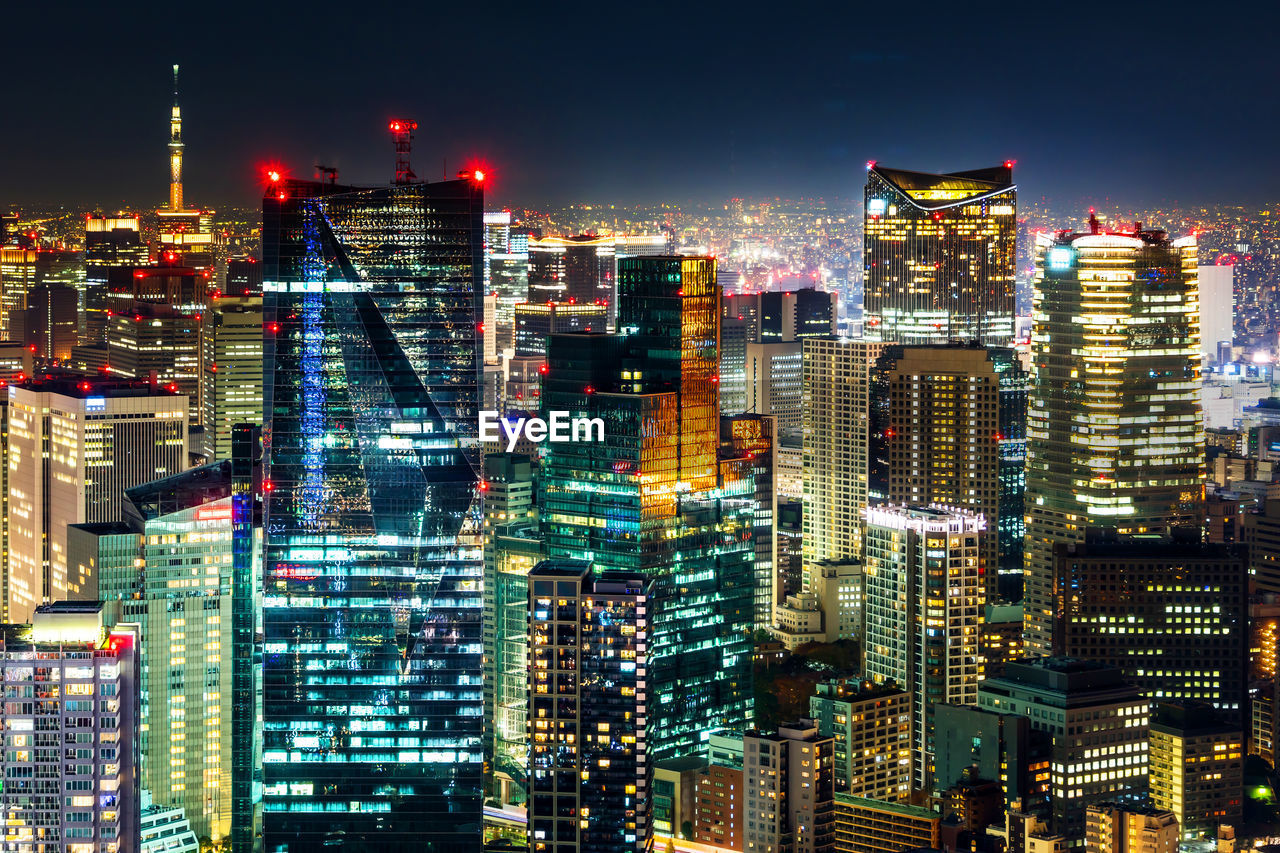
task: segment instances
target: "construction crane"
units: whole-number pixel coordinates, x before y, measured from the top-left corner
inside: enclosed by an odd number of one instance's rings
[[[410,155],[413,133],[418,127],[417,121],[394,119],[389,122],[389,129],[392,135],[396,156],[395,185],[412,183],[417,177],[410,167]]]

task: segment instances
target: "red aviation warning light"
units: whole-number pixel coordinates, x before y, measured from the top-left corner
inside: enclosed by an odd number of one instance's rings
[[[418,127],[418,123],[412,120],[392,119],[389,123],[388,128],[392,135],[396,159],[395,184],[399,185],[410,183],[418,178],[410,166],[410,157],[413,133]]]

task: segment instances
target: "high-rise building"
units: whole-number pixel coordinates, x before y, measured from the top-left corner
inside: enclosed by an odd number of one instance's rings
[[[451,849],[472,844],[480,824],[483,771],[482,549],[478,418],[481,348],[476,320],[482,308],[483,177],[474,175],[452,181],[371,189],[289,180],[274,181],[263,200],[265,350],[266,522],[263,616],[263,837],[266,850],[294,853],[342,843],[386,850],[412,846]]]
[[[149,791],[140,791],[142,802],[139,818],[140,834],[139,853],[199,853],[199,841],[182,809],[156,804],[150,801]]]
[[[538,535],[533,462],[527,455],[501,453],[484,456],[484,604],[486,756],[492,768],[492,795],[504,803],[524,803],[528,765],[528,639],[528,574],[542,559],[542,544]]]
[[[209,309],[206,281],[197,270],[187,267],[149,267],[136,270],[130,280],[130,289],[111,293],[112,308],[107,327],[108,371],[117,376],[140,379],[153,377],[162,384],[172,386],[188,398],[191,424],[200,424],[204,415],[202,370],[201,366],[203,317]]]
[[[125,490],[122,523],[74,525],[68,531],[71,572],[82,580],[76,598],[102,601],[108,624],[139,624],[142,695],[139,782],[160,805],[182,808],[196,833],[218,842],[229,833],[231,821],[232,717],[232,462],[224,460]]]
[[[1084,846],[1088,853],[1177,853],[1180,839],[1178,820],[1173,812],[1155,807],[1144,807],[1132,804],[1102,803],[1088,806],[1087,813]]]
[[[772,291],[754,295],[758,300],[758,339],[765,342],[801,340],[809,337],[828,338],[836,334],[837,316],[837,295],[814,288],[803,288],[792,291]]]
[[[95,603],[62,602],[40,606],[29,615],[31,626],[6,625],[0,635],[0,673],[13,699],[6,702],[6,746],[0,766],[6,781],[0,796],[0,810],[5,816],[3,843],[10,849],[44,853],[59,851],[100,851],[120,853],[136,849],[139,807],[136,774],[138,667],[136,626],[121,626],[108,632],[103,623],[101,607]]]
[[[835,790],[840,793],[886,801],[902,801],[909,797],[911,790],[911,710],[910,694],[893,684],[853,683],[843,680],[829,680],[818,683],[816,695],[810,697],[809,711],[821,735],[833,737]]]
[[[1150,796],[1153,807],[1173,811],[1185,838],[1213,837],[1221,824],[1239,825],[1243,817],[1244,773],[1244,733],[1239,724],[1225,724],[1210,705],[1193,702],[1172,702],[1155,705],[1150,722]]]
[[[1058,544],[1054,550],[1054,572],[1067,591],[1062,611],[1053,624],[1055,647],[1065,656],[1100,661],[1117,667],[1153,701],[1182,700],[1209,702],[1231,723],[1243,724],[1248,656],[1247,556],[1242,548],[1200,544],[1196,531],[1178,531],[1178,538],[1164,540],[1142,536],[1104,539],[1102,533],[1091,533],[1084,544]]]
[[[1000,572],[1022,574],[1023,510],[1027,376],[1012,351],[1007,349],[941,345],[922,347],[888,347],[877,361],[872,396],[870,491],[872,498],[896,503],[925,504],[935,503],[964,508],[985,517],[989,533],[984,539],[987,598],[997,598]]]
[[[222,295],[228,297],[262,296],[263,272],[262,265],[256,258],[248,256],[228,258],[225,285]]]
[[[776,422],[771,416],[743,414],[719,419],[721,439],[725,454],[731,456],[745,456],[750,459],[755,490],[755,523],[752,537],[755,548],[755,567],[754,624],[757,629],[767,629],[772,620],[773,606],[784,599],[776,597],[775,567],[777,559],[775,468],[776,460]]]
[[[1027,427],[1025,582],[1025,620],[1028,653],[1051,654],[1057,646],[1051,628],[1067,606],[1063,579],[1054,576],[1053,544],[1083,541],[1087,527],[1110,528],[1122,533],[1166,533],[1176,526],[1201,526],[1205,477],[1204,433],[1200,400],[1201,361],[1195,237],[1171,241],[1165,232],[1138,228],[1127,233],[1104,233],[1094,218],[1089,234],[1064,233],[1037,237],[1032,343],[1032,389],[1029,396]]]
[[[803,719],[794,724],[782,726],[773,734],[750,730],[743,737],[744,822],[743,849],[752,853],[835,853],[835,810],[834,745],[832,737],[821,735],[814,720]]]
[[[1012,182],[1012,164],[965,172],[933,174],[887,168],[870,163],[865,191],[864,253],[864,334],[871,339],[907,344],[938,343],[959,340],[1006,346],[1014,334],[1015,296],[1016,187]]]
[[[44,380],[9,387],[7,484],[9,529],[6,580],[7,622],[28,622],[36,605],[65,598],[82,579],[69,576],[67,530],[69,524],[119,521],[124,490],[181,471],[187,467],[187,398],[148,383],[116,380],[73,378]]]
[[[607,326],[612,329],[617,310],[615,280],[615,241],[613,236],[588,235],[552,236],[530,239],[528,243],[528,302],[559,302],[603,305],[606,309]]]
[[[606,423],[604,441],[547,443],[540,472],[540,512],[547,555],[553,558],[589,559],[600,567],[641,573],[655,581],[651,604],[650,717],[652,750],[656,761],[697,751],[710,730],[745,727],[751,708],[751,651],[749,632],[754,618],[755,552],[751,534],[756,522],[751,457],[720,458],[717,358],[718,299],[713,258],[661,256],[629,258],[619,261],[619,333],[552,335],[542,398],[544,411],[566,411],[573,417],[600,417]]]
[[[978,706],[985,710],[1028,717],[1031,727],[1051,737],[1049,782],[1051,829],[1055,834],[1078,840],[1084,835],[1086,806],[1111,800],[1140,803],[1147,793],[1149,701],[1127,682],[1119,669],[1094,662],[1057,658],[1042,658],[1009,664],[1003,677],[983,680],[978,690]]]
[[[26,295],[37,284],[37,260],[40,253],[34,248],[0,245],[0,339],[24,341]]]
[[[1048,778],[1051,760],[1051,736],[1032,727],[1029,717],[1018,714],[997,712],[977,707],[942,704],[935,710],[935,774],[938,789],[950,787],[971,775],[998,783],[1003,791],[1005,808],[1013,810],[1023,807],[1039,811],[1047,807],[1049,799]]]
[[[69,285],[54,283],[41,283],[27,292],[27,304],[24,321],[24,341],[29,349],[34,347],[34,354],[47,362],[69,360],[78,341],[78,291]]]
[[[545,853],[647,853],[653,849],[651,797],[653,771],[648,752],[647,679],[650,656],[649,579],[639,573],[596,572],[584,561],[563,560],[542,562],[529,573],[529,779],[528,838],[530,850]]]
[[[1218,362],[1219,345],[1225,343],[1229,349],[1233,342],[1234,304],[1233,273],[1235,267],[1228,265],[1202,265],[1197,268],[1199,291],[1199,316],[1201,335],[1201,353],[1205,364]]]
[[[545,357],[549,335],[580,331],[605,332],[607,321],[605,306],[591,303],[579,304],[550,302],[544,303],[529,303],[516,304],[513,315],[515,357]]]
[[[934,715],[939,703],[974,705],[983,672],[980,651],[980,626],[985,601],[983,536],[988,535],[983,517],[960,510],[937,507],[887,506],[866,509],[865,552],[865,594],[864,671],[867,678],[879,684],[894,682],[911,693],[912,790],[929,791],[934,783]],[[941,780],[945,786],[956,780]]]
[[[779,435],[792,439],[801,438],[803,422],[803,404],[802,381],[803,365],[801,340],[788,341],[750,342],[745,345],[744,358],[744,405],[742,411],[753,414],[773,416],[776,420]]]
[[[869,389],[872,366],[883,350],[883,344],[856,340],[807,338],[803,345],[803,549],[805,565],[822,560],[860,559],[862,553],[861,536],[862,513],[868,504]]]
[[[231,464],[232,581],[231,586],[231,690],[233,710],[230,723],[232,733],[231,772],[231,853],[258,853],[262,852],[263,804],[263,580],[264,528],[263,427],[243,424],[233,429]]]
[[[204,439],[204,452],[212,460],[230,459],[233,428],[238,424],[263,424],[263,297],[259,295],[213,296],[203,319],[201,368]]]
[[[148,249],[141,236],[140,220],[137,215],[122,214],[115,216],[88,216],[85,226],[85,277],[84,300],[81,311],[85,317],[80,344],[104,344],[109,306],[109,293],[114,288],[125,288],[134,269],[148,265]]]

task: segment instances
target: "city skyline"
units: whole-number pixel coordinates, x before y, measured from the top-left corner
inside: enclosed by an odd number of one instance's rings
[[[474,165],[490,166],[489,198],[507,206],[607,200],[616,202],[774,196],[856,197],[866,160],[917,170],[979,168],[1014,158],[1022,197],[1083,204],[1113,198],[1135,205],[1165,202],[1265,201],[1280,190],[1280,181],[1266,170],[1265,141],[1280,123],[1264,96],[1277,77],[1260,50],[1265,15],[1234,30],[1230,62],[1203,63],[1198,30],[1182,17],[1126,8],[1108,11],[1108,28],[1046,10],[988,11],[928,5],[912,13],[910,39],[891,37],[901,26],[896,10],[869,10],[829,23],[816,8],[769,15],[766,10],[716,5],[628,17],[627,22],[570,8],[553,16],[536,9],[492,7],[483,19],[433,9],[348,20],[336,28],[337,4],[227,10],[213,17],[180,10],[115,31],[113,54],[146,57],[113,79],[110,98],[83,97],[101,63],[102,9],[83,6],[47,35],[24,20],[28,10],[12,9],[14,31],[32,33],[11,43],[11,65],[40,67],[40,93],[11,114],[11,131],[0,140],[0,182],[24,205],[65,203],[88,195],[105,205],[155,206],[164,180],[153,151],[162,145],[172,63],[180,63],[188,200],[203,206],[252,203],[264,163],[278,163],[305,180],[316,163],[337,167],[346,183],[375,185],[390,180],[395,156],[384,128],[391,117],[419,121],[413,163],[424,179]],[[690,32],[708,42],[662,66],[653,66],[645,47]],[[269,50],[280,84],[261,86],[260,63],[233,62],[230,52],[259,44]],[[394,31],[424,31],[422,50],[387,41]],[[1202,114],[1170,134],[1154,115]],[[85,132],[66,132],[68,102]],[[338,57],[332,64],[307,61],[309,51]],[[630,116],[622,122],[604,106],[611,101]],[[340,127],[330,119],[338,102],[345,112]],[[138,187],[154,187],[155,198],[137,196]]]

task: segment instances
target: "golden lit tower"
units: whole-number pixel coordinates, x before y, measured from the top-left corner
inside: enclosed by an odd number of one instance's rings
[[[173,68],[174,82],[174,102],[171,110],[169,151],[170,177],[169,211],[183,211],[182,164],[183,160],[182,123],[177,90],[179,65],[175,64]]]
[[[864,249],[864,329],[868,340],[914,344],[964,340],[1004,346],[1012,339],[1015,302],[1016,187],[1012,182],[1012,160],[1000,166],[965,172],[933,174],[886,168],[869,162],[865,198]]]
[[[1094,218],[1089,232],[1037,236],[1032,341],[1032,379],[1027,418],[1025,581],[1025,640],[1031,654],[1055,654],[1063,641],[1052,629],[1066,607],[1065,579],[1054,571],[1053,544],[1084,541],[1086,528],[1106,528],[1122,534],[1166,533],[1175,527],[1200,525],[1205,485],[1205,442],[1199,393],[1201,370],[1196,238],[1170,240],[1166,232],[1138,227],[1128,232],[1103,232]]]

